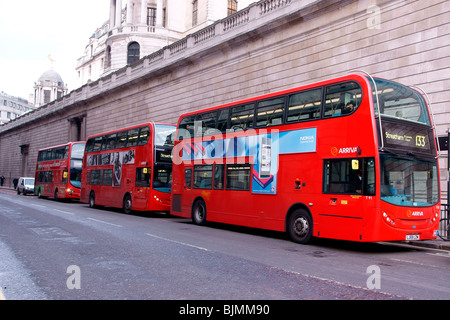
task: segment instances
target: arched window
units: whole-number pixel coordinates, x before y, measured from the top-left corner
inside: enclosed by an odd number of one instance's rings
[[[104,68],[107,69],[111,67],[111,47],[109,46],[107,46],[105,54],[105,59]]]
[[[134,63],[140,59],[140,45],[136,42],[131,42],[128,46],[127,60],[127,64],[129,64],[129,65]]]

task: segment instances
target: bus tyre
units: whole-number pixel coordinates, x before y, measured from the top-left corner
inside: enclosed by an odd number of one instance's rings
[[[206,222],[206,215],[207,211],[206,210],[206,206],[203,200],[197,200],[194,204],[192,211],[192,218],[193,222],[197,225],[204,225]]]
[[[313,232],[313,228],[312,219],[309,213],[302,209],[296,209],[290,216],[288,222],[288,233],[291,240],[296,243],[305,244],[309,242],[312,236]]]
[[[132,201],[131,196],[130,194],[126,194],[123,201],[123,210],[125,214],[130,214],[132,210],[131,209],[132,205]]]
[[[95,195],[94,191],[91,191],[90,195],[89,196],[89,206],[90,208],[94,208],[95,206]]]

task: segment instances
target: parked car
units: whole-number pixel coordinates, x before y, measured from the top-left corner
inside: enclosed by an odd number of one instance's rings
[[[20,193],[24,193],[22,194],[25,195],[29,193],[32,194],[34,193],[34,186],[35,178],[27,177],[20,177],[18,182],[17,189],[17,194],[20,195]]]

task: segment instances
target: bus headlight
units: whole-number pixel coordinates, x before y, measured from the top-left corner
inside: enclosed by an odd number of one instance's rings
[[[383,217],[386,222],[390,225],[395,226],[395,222],[393,218],[392,220],[386,212],[383,212]]]

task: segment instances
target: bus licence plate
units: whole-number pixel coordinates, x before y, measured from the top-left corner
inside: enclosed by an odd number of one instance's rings
[[[406,235],[406,240],[420,240],[420,235],[416,234],[409,234],[411,235]]]

